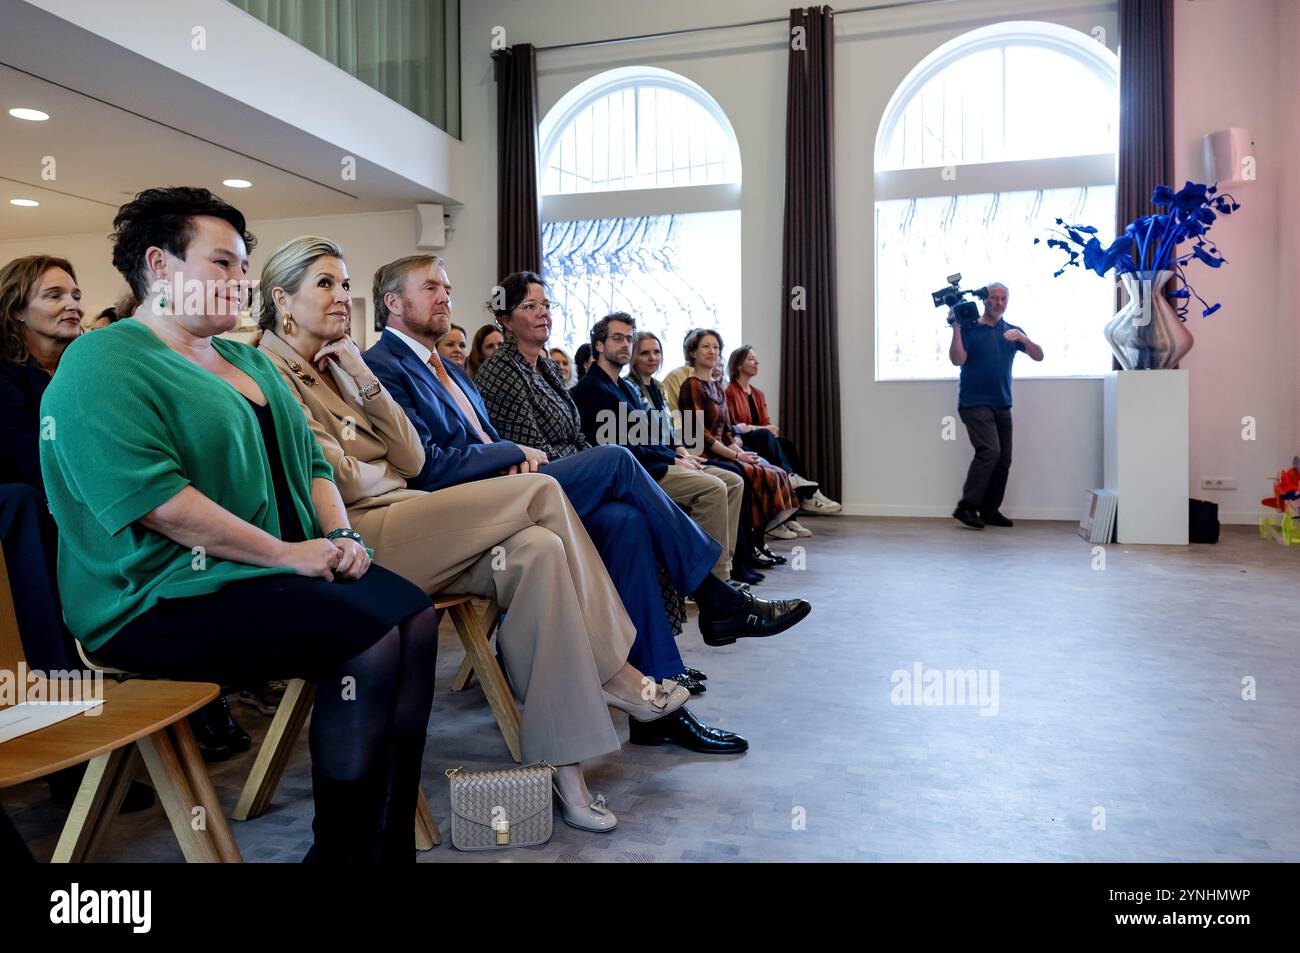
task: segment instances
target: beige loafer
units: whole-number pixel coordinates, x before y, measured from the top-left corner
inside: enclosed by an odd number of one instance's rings
[[[634,703],[605,691],[604,695],[607,705],[625,712],[637,721],[648,722],[656,720],[674,712],[690,699],[690,692],[671,679],[665,679],[657,685],[654,699],[647,701],[640,699]]]

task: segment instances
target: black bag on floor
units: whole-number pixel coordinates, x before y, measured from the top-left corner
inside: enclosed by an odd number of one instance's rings
[[[1218,542],[1220,533],[1220,523],[1218,517],[1218,504],[1213,502],[1194,499],[1189,499],[1189,542],[1194,543],[1214,544]]]

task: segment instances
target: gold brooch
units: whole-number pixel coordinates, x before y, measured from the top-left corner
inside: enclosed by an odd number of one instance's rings
[[[296,362],[289,362],[289,369],[307,386],[311,386],[316,383],[316,379],[313,375],[304,372],[301,365]]]

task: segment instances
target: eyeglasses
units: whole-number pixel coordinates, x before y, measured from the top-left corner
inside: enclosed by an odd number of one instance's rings
[[[517,306],[517,310],[527,313],[532,313],[536,311],[540,308],[543,308],[549,312],[552,303],[547,300],[540,301],[542,302],[530,301],[524,302]]]
[[[619,333],[610,333],[608,336],[608,340],[615,344],[626,343],[632,341],[632,335]]]

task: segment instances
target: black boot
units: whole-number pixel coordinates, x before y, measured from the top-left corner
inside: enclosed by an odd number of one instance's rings
[[[385,864],[409,864],[415,862],[414,821],[422,772],[422,761],[426,738],[422,735],[417,738],[394,741],[390,747],[391,753],[387,804],[381,843],[381,862]]]
[[[363,865],[378,864],[381,853],[381,831],[384,813],[388,775],[388,758],[381,756],[368,772],[357,780],[343,781],[327,778],[314,765],[312,774],[315,811],[313,826],[315,841],[303,862]],[[413,838],[413,808],[408,823],[408,835]]]

